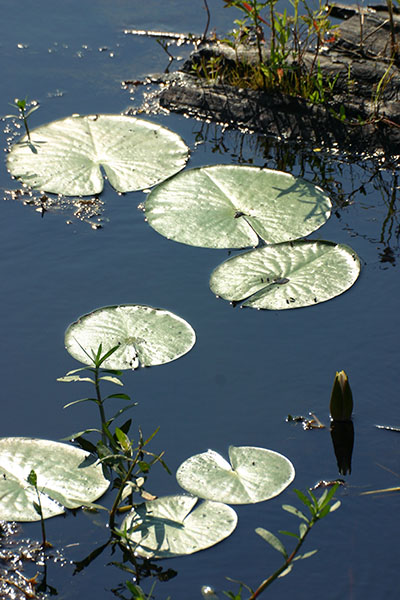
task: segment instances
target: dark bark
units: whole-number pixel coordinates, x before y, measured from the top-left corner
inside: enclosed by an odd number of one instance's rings
[[[312,104],[302,98],[284,95],[278,91],[257,91],[249,89],[240,89],[224,84],[210,84],[193,75],[192,64],[213,56],[221,56],[226,68],[235,61],[238,53],[241,60],[253,63],[258,60],[256,47],[240,47],[236,52],[226,44],[216,42],[205,44],[192,53],[190,61],[185,64],[181,72],[173,74],[169,77],[160,95],[160,104],[166,108],[242,128],[290,140],[300,140],[320,146],[337,147],[355,154],[381,152],[390,157],[400,155],[400,94],[399,59],[392,42],[390,25],[388,14],[380,10],[365,9],[361,15],[358,8],[336,6],[332,16],[340,15],[346,19],[341,23],[338,38],[329,48],[321,52],[318,58],[323,75],[332,81],[337,76],[336,82],[328,102],[324,104]],[[309,67],[314,59],[313,52],[308,52],[303,59]],[[395,34],[400,34],[400,23],[398,15],[394,15]],[[346,120],[339,120],[340,111],[345,112]]]

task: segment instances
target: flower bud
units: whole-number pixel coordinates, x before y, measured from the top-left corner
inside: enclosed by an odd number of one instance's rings
[[[336,421],[347,421],[351,419],[353,408],[353,398],[347,375],[343,370],[335,373],[336,374],[331,394],[330,405],[330,410],[331,418]]]

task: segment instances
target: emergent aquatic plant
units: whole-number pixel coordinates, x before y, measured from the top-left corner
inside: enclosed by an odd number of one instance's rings
[[[278,89],[288,95],[301,96],[314,103],[325,103],[332,93],[337,77],[332,79],[322,74],[319,63],[320,50],[325,45],[335,40],[334,29],[329,19],[329,12],[320,1],[316,9],[311,9],[305,0],[290,0],[294,10],[293,16],[289,16],[286,9],[280,14],[276,9],[277,0],[250,0],[246,2],[242,0],[224,0],[226,7],[235,7],[241,11],[245,18],[233,21],[238,28],[233,30],[231,37],[222,41],[233,47],[236,58],[234,65],[221,59],[216,72],[212,63],[213,57],[194,65],[194,70],[200,77],[222,81],[232,86],[268,89]],[[303,7],[304,14],[300,14],[300,7]],[[268,36],[264,34],[267,28]],[[257,55],[256,61],[253,54]]]
[[[283,530],[279,533],[292,537],[298,540],[293,550],[288,551],[280,539],[269,531],[259,526],[255,531],[261,537],[283,556],[284,561],[282,565],[259,585],[256,590],[252,590],[250,586],[238,582],[240,587],[238,593],[228,592],[223,593],[233,600],[242,600],[242,592],[244,588],[250,592],[251,596],[247,600],[256,600],[278,577],[282,577],[288,574],[293,568],[295,561],[308,558],[317,552],[317,550],[312,550],[303,554],[299,554],[300,549],[313,526],[323,518],[337,509],[340,505],[340,500],[330,504],[339,484],[335,484],[329,491],[325,490],[319,499],[310,491],[308,491],[308,496],[299,490],[294,490],[300,500],[310,513],[308,517],[296,507],[286,504],[282,506],[283,509],[301,520],[298,533]],[[218,600],[218,596],[207,585],[206,593],[202,592],[205,599]]]
[[[27,98],[23,99],[18,99],[16,98],[14,102],[9,104],[18,109],[19,113],[16,115],[6,115],[5,119],[6,118],[14,118],[16,117],[22,119],[25,129],[27,138],[30,144],[31,142],[31,134],[29,129],[27,120],[31,114],[39,108],[39,106],[36,102],[26,113],[27,103]]]

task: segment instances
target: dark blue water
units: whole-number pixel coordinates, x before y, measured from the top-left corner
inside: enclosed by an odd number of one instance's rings
[[[166,461],[173,473],[184,459],[210,447],[226,455],[229,444],[262,446],[286,454],[296,467],[296,482],[279,497],[267,503],[238,508],[239,529],[224,543],[193,556],[164,562],[179,574],[168,583],[157,583],[156,600],[200,598],[200,585],[212,585],[218,590],[235,588],[223,579],[227,575],[255,586],[279,565],[279,556],[253,533],[256,526],[272,530],[297,528],[297,521],[280,509],[282,503],[296,502],[293,486],[304,490],[318,481],[339,476],[328,430],[308,431],[284,421],[288,414],[306,414],[312,410],[328,425],[330,392],[335,370],[346,369],[353,389],[355,438],[352,474],[338,494],[343,506],[311,532],[306,549],[319,548],[317,556],[297,563],[293,573],[273,584],[273,598],[391,599],[398,596],[398,524],[399,493],[360,497],[361,491],[399,486],[399,434],[376,430],[375,424],[399,425],[399,198],[396,174],[366,160],[353,165],[311,149],[304,153],[283,144],[269,145],[263,137],[231,131],[173,114],[143,115],[179,133],[192,150],[189,166],[244,162],[281,169],[285,153],[291,156],[287,169],[323,186],[331,195],[337,212],[313,237],[347,243],[359,254],[364,268],[354,288],[332,301],[306,309],[278,312],[242,310],[214,297],[208,287],[209,274],[229,253],[184,246],[165,239],[148,227],[138,206],[146,198],[142,192],[119,196],[108,187],[103,193],[98,230],[74,216],[72,207],[42,213],[11,198],[7,191],[17,187],[2,166],[0,174],[1,203],[0,238],[2,397],[1,436],[31,436],[57,440],[75,431],[97,425],[97,414],[89,404],[63,410],[63,405],[88,393],[84,386],[58,383],[55,379],[78,365],[63,348],[63,333],[70,322],[99,306],[122,303],[142,303],[169,309],[192,323],[199,339],[190,353],[174,363],[123,375],[126,389],[139,403],[132,416],[147,434],[161,426],[152,449],[166,452]],[[203,33],[206,17],[202,1],[102,1],[53,3],[42,0],[20,4],[3,0],[0,43],[1,84],[0,115],[12,111],[7,103],[27,95],[41,105],[31,118],[31,127],[75,113],[119,113],[141,105],[143,89],[128,91],[120,82],[162,72],[168,66],[168,57],[154,39],[124,35],[124,28],[151,29]],[[73,567],[49,566],[48,580],[62,599],[116,597],[112,590],[129,576],[106,563],[118,559],[107,551],[87,568],[72,577]],[[71,560],[80,560],[108,537],[99,525],[105,518],[80,514],[47,521],[48,537]],[[213,28],[224,33],[237,16],[216,0],[209,0]],[[155,466],[148,487],[158,495],[180,492],[174,479]],[[24,534],[39,539],[39,526],[24,526]],[[189,46],[173,50],[175,55],[186,56]],[[8,133],[1,136],[2,149],[6,149]],[[201,132],[203,144],[194,145]]]

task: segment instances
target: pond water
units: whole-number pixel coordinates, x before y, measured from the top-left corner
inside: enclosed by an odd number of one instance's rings
[[[189,456],[211,448],[227,456],[228,445],[252,445],[274,449],[291,459],[296,469],[296,481],[280,496],[267,503],[237,507],[239,525],[233,536],[211,549],[189,557],[165,561],[161,566],[177,571],[176,577],[156,584],[156,600],[201,599],[200,588],[207,583],[218,591],[235,588],[226,575],[255,586],[280,565],[280,557],[253,532],[259,526],[272,530],[297,528],[297,520],[281,510],[282,503],[297,503],[293,487],[304,490],[320,481],[339,477],[329,429],[304,431],[301,425],[286,422],[286,416],[314,413],[329,426],[329,398],[335,372],[343,368],[348,373],[354,396],[355,441],[352,470],[337,494],[343,506],[314,529],[305,549],[319,548],[318,554],[297,564],[292,574],[274,583],[273,598],[322,596],[333,599],[397,598],[398,583],[397,544],[399,493],[360,496],[362,491],[399,486],[400,434],[376,429],[375,424],[399,426],[399,272],[400,250],[399,185],[396,170],[365,159],[354,163],[335,156],[204,123],[171,113],[142,114],[180,134],[191,149],[190,166],[245,163],[286,170],[321,185],[330,195],[335,207],[331,219],[312,237],[350,244],[362,259],[361,277],[351,289],[334,300],[304,309],[276,312],[234,308],[211,293],[207,284],[211,271],[230,253],[186,246],[164,239],[148,226],[138,205],[146,199],[143,191],[119,196],[107,186],[94,215],[67,203],[44,212],[39,207],[13,198],[10,192],[18,187],[3,167],[0,172],[1,197],[0,240],[2,386],[1,436],[29,436],[57,440],[97,423],[97,414],[88,403],[63,410],[64,405],[87,394],[84,385],[61,384],[55,380],[78,365],[64,349],[63,334],[70,321],[98,307],[122,303],[139,303],[166,308],[186,319],[196,331],[197,342],[191,353],[168,365],[124,374],[125,389],[139,404],[131,415],[147,435],[160,426],[152,449],[166,452],[165,459],[172,472]],[[163,5],[157,0],[142,3],[125,0],[51,3],[46,0],[28,1],[16,9],[15,1],[3,0],[0,51],[3,91],[0,98],[0,115],[10,113],[9,101],[27,96],[41,105],[31,118],[31,127],[75,113],[119,113],[139,107],[152,86],[123,86],[123,80],[141,80],[168,67],[168,56],[154,39],[123,34],[125,28],[194,32],[201,35],[207,20],[202,1],[171,0]],[[48,537],[66,561],[48,563],[47,580],[62,599],[118,597],[118,587],[130,576],[109,563],[121,559],[107,550],[86,568],[75,574],[71,561],[79,561],[107,540],[103,515],[76,514],[46,521]],[[176,480],[155,466],[148,486],[157,496],[180,492]],[[224,33],[238,15],[224,8],[219,0],[209,0],[213,28]],[[16,123],[3,121],[1,146],[5,150]],[[20,536],[40,539],[40,525],[24,525]],[[171,48],[175,56],[186,57],[191,47]],[[149,589],[152,578],[143,580],[143,588]]]

